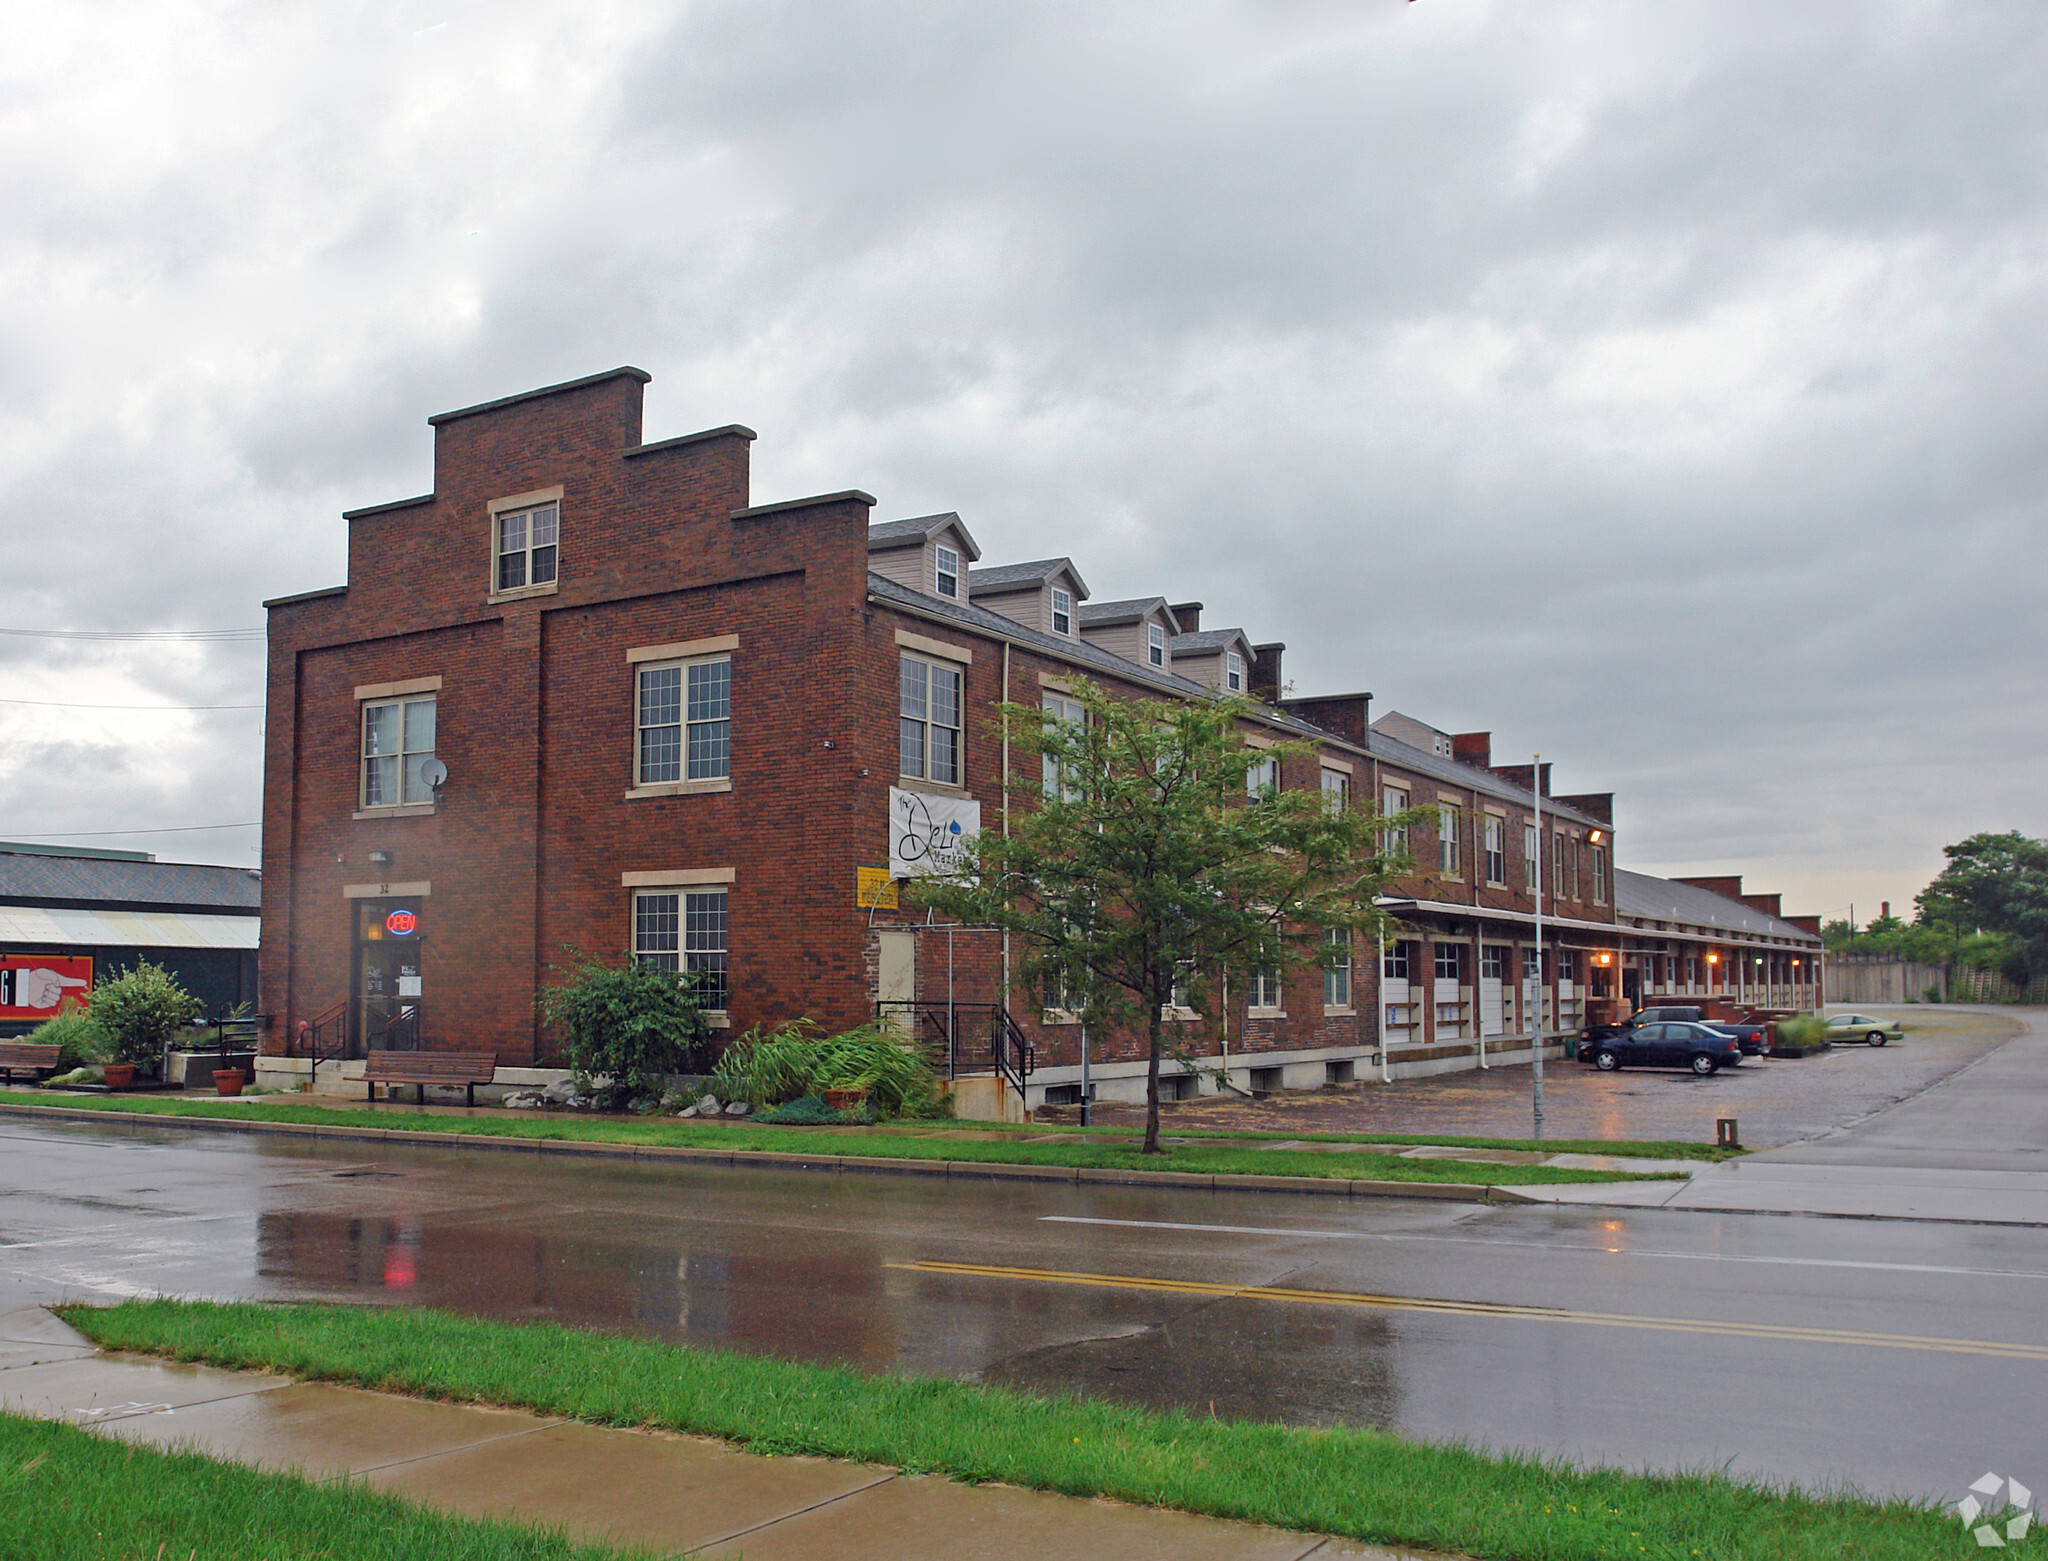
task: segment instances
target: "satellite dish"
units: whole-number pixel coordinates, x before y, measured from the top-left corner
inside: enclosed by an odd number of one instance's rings
[[[421,767],[420,775],[427,785],[437,792],[447,780],[449,772],[446,764],[437,758],[427,760]]]

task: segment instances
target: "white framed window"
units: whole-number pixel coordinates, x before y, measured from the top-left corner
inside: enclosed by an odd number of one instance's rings
[[[1072,631],[1073,598],[1071,593],[1061,588],[1053,588],[1050,594],[1051,604],[1051,629],[1054,634],[1064,637],[1071,637]]]
[[[1049,754],[1042,757],[1044,789],[1047,796],[1072,801],[1078,797],[1079,789],[1072,771],[1063,767]],[[1064,724],[1085,728],[1087,721],[1087,710],[1079,701],[1048,692],[1043,699],[1043,710],[1050,719]]]
[[[1592,847],[1591,852],[1591,862],[1590,869],[1592,898],[1595,903],[1605,903],[1606,855],[1604,847]]]
[[[1321,789],[1323,803],[1326,811],[1332,814],[1342,813],[1349,804],[1351,785],[1351,777],[1344,772],[1326,768],[1321,771]]]
[[[1540,862],[1538,830],[1535,824],[1529,823],[1524,826],[1524,849],[1525,889],[1533,893],[1537,888],[1537,879]]]
[[[1441,876],[1456,877],[1460,872],[1460,840],[1459,836],[1460,810],[1453,804],[1440,804],[1437,811],[1438,817],[1439,861]]]
[[[959,666],[906,654],[901,657],[900,690],[900,774],[956,787],[962,781],[962,708],[963,672]]]
[[[957,550],[939,544],[935,549],[935,590],[937,595],[958,600],[960,593],[960,555]]]
[[[1522,951],[1522,976],[1524,981],[1539,981],[1540,971],[1538,951],[1532,946],[1525,946]]]
[[[1182,1017],[1194,1015],[1193,986],[1194,970],[1190,963],[1183,962],[1176,967],[1168,998],[1167,1013],[1169,1017]]]
[[[1580,874],[1582,851],[1581,843],[1575,838],[1568,843],[1566,860],[1569,877],[1569,897],[1575,900],[1580,898]]]
[[[1560,831],[1553,834],[1553,867],[1550,883],[1550,893],[1553,900],[1564,897],[1566,842],[1564,834]]]
[[[642,664],[636,672],[636,786],[729,778],[731,753],[731,659],[729,655],[681,662]]]
[[[1463,945],[1455,943],[1436,943],[1434,947],[1434,973],[1437,980],[1457,981],[1461,979],[1463,962],[1461,957]]]
[[[1480,959],[1481,976],[1486,979],[1501,980],[1505,978],[1509,948],[1501,945],[1482,945]]]
[[[1237,651],[1227,651],[1224,658],[1225,684],[1226,692],[1237,693],[1243,692],[1245,684],[1245,668],[1242,656]]]
[[[1415,946],[1411,942],[1401,941],[1387,944],[1382,955],[1382,979],[1404,981],[1410,980],[1412,951]]]
[[[361,706],[362,727],[360,804],[364,809],[432,803],[433,789],[421,771],[435,753],[437,696],[429,694],[417,697],[370,701]]]
[[[557,579],[559,512],[558,503],[551,501],[524,508],[499,511],[495,517],[495,555],[494,590],[502,592],[551,583]]]
[[[723,887],[701,889],[649,889],[633,893],[635,962],[694,975],[702,1008],[720,1013],[728,1007],[730,994],[728,959],[729,923],[729,891]]]
[[[1250,974],[1249,982],[1248,1005],[1252,1011],[1278,1012],[1282,1007],[1282,992],[1279,971],[1270,969],[1255,969]]]
[[[1381,833],[1381,850],[1383,855],[1394,856],[1406,855],[1408,851],[1408,832],[1404,825],[1384,829]],[[1392,817],[1406,811],[1410,800],[1408,790],[1390,786],[1382,789],[1382,816]]]
[[[1484,836],[1486,881],[1490,884],[1504,884],[1506,880],[1505,841],[1506,820],[1493,815],[1487,815],[1484,825]]]
[[[1323,984],[1324,1009],[1349,1009],[1352,1004],[1352,972],[1351,935],[1345,928],[1331,928],[1326,931],[1327,950]]]
[[[1167,637],[1164,627],[1156,623],[1147,623],[1147,660],[1149,665],[1156,668],[1164,669],[1166,665]]]
[[[1246,773],[1246,783],[1247,795],[1254,799],[1278,793],[1280,786],[1280,763],[1276,756],[1261,753],[1249,766]]]

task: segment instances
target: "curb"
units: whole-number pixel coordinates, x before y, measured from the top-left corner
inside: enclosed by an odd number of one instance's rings
[[[1132,1169],[803,1154],[785,1151],[624,1144],[442,1132],[425,1129],[365,1127],[102,1110],[29,1104],[0,1099],[0,1115],[128,1126],[175,1127],[293,1137],[692,1164],[707,1167],[806,1171],[815,1173],[903,1175],[952,1180],[1010,1180],[1057,1184],[1146,1186],[1190,1191],[1283,1193],[1354,1198],[1407,1198],[1480,1204],[1545,1202],[1509,1187],[1485,1184],[1197,1173]]]

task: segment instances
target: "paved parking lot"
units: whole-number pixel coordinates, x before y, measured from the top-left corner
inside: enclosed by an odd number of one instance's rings
[[[1547,1137],[1713,1141],[1716,1118],[1736,1117],[1744,1145],[1761,1149],[1809,1139],[1919,1093],[2002,1044],[2022,1027],[2010,1010],[1910,1007],[1872,1010],[1902,1018],[1906,1038],[1879,1050],[1855,1045],[1797,1061],[1750,1058],[1740,1067],[1701,1080],[1682,1070],[1628,1070],[1606,1075],[1578,1062],[1553,1061],[1545,1067]],[[1528,1136],[1531,1126],[1531,1070],[1525,1065],[1246,1102],[1214,1097],[1164,1108],[1171,1126],[1294,1132],[1440,1133],[1464,1136]],[[1142,1124],[1143,1106],[1105,1105],[1094,1114],[1099,1123]]]

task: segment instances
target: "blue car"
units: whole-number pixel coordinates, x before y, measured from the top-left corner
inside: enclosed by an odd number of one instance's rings
[[[1625,1066],[1658,1067],[1684,1067],[1701,1076],[1711,1075],[1723,1067],[1738,1067],[1744,1054],[1740,1040],[1699,1022],[1658,1022],[1628,1026],[1590,1041],[1581,1058],[1602,1071],[1613,1071]]]

